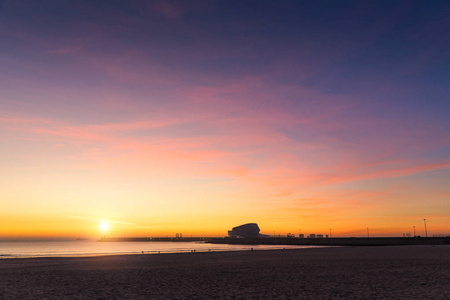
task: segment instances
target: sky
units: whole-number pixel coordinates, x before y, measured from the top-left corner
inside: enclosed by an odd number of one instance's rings
[[[223,236],[234,226],[255,221],[265,234],[310,233],[339,236],[373,236],[401,236],[405,233],[425,235],[424,218],[429,235],[450,233],[450,4],[446,1],[137,1],[64,0],[28,1],[0,0],[0,238],[134,236]],[[109,232],[100,232],[99,225],[109,223]]]

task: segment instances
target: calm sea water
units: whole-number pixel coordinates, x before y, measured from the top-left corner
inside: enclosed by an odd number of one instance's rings
[[[31,242],[0,242],[0,259],[11,258],[46,257],[92,256],[122,254],[138,254],[143,252],[147,254],[166,253],[189,252],[194,250],[197,252],[220,251],[243,251],[252,249],[258,250],[305,248],[318,248],[318,246],[295,246],[261,245],[236,245],[214,244],[209,244],[201,242],[100,242],[84,240],[78,241],[51,241],[39,242],[35,241]]]

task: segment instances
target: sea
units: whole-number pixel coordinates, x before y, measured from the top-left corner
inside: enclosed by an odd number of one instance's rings
[[[69,241],[18,241],[10,242],[0,241],[0,259],[19,258],[46,257],[68,257],[91,256],[138,254],[178,253],[189,252],[234,251],[249,251],[253,248],[255,250],[294,249],[305,248],[319,248],[322,246],[303,246],[281,245],[239,245],[217,244],[211,244],[203,242],[98,242],[94,240],[73,240]]]

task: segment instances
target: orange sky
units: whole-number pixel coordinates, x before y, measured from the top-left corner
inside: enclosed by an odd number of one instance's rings
[[[450,233],[450,132],[448,33],[450,29],[447,4],[386,2],[377,10],[369,3],[336,3],[331,7],[312,2],[284,1],[262,1],[257,9],[244,0],[228,6],[225,1],[188,4],[184,1],[140,3],[80,1],[70,6],[54,1],[42,3],[9,1],[1,6],[0,29],[0,238],[52,237],[149,236],[224,236],[231,227],[255,221],[265,234],[312,233],[339,236],[366,236],[369,227],[371,236],[401,236],[405,233],[424,235],[423,219],[427,219],[428,235]],[[99,230],[102,219],[111,223],[107,233]]]

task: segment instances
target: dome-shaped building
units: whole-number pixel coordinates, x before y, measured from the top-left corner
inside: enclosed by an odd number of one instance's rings
[[[260,237],[260,233],[259,235],[260,230],[259,226],[255,223],[248,223],[232,228],[232,230],[228,231],[228,236],[232,237],[251,238],[256,238]]]

